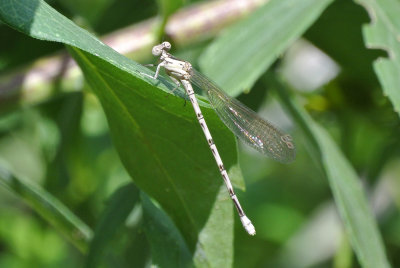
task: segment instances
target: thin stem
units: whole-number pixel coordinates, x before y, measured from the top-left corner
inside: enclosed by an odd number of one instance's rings
[[[20,105],[32,105],[42,102],[66,92],[81,90],[81,83],[76,82],[81,80],[82,75],[78,67],[63,51],[55,56],[40,59],[26,67],[0,76],[0,107],[3,112]],[[192,5],[178,12],[171,16],[165,28],[165,35],[177,46],[184,46],[204,40],[214,36],[222,29],[240,19],[266,2],[268,0],[221,0]],[[159,22],[157,18],[153,18],[103,36],[102,41],[120,53],[139,61],[150,56],[151,47],[158,42],[154,29]]]

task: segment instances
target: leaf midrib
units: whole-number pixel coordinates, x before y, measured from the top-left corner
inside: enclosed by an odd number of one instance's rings
[[[186,151],[181,150],[176,144],[171,142],[163,136],[161,135],[157,135],[156,131],[155,133],[152,133],[152,135],[164,140],[175,146],[176,150],[179,150],[188,160],[192,162],[195,167],[197,167],[204,172],[204,169],[197,165],[198,163],[199,162],[193,160],[186,152]],[[197,120],[188,118],[176,113],[172,113],[171,111],[167,109],[166,110],[164,106],[155,105],[153,102],[149,101],[149,103],[154,106],[153,107],[169,114],[170,115],[174,116],[191,123],[196,122],[197,122]],[[144,95],[139,93],[140,92],[135,91],[134,93],[138,96],[143,98],[145,100],[149,100],[149,98]],[[113,79],[116,79],[113,77],[108,73],[101,70],[98,70],[98,72]],[[127,87],[129,87],[129,84],[122,80],[118,80],[118,82]],[[213,175],[215,175],[210,173],[212,172],[208,172],[205,174]]]

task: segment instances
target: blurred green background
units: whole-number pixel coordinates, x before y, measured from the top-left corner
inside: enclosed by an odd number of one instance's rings
[[[400,129],[399,119],[391,103],[384,94],[372,66],[375,58],[388,56],[384,50],[367,50],[362,35],[362,25],[371,21],[364,8],[350,1],[338,0],[331,3],[299,39],[291,43],[288,49],[278,57],[268,73],[278,72],[306,109],[329,133],[356,171],[363,185],[377,220],[388,258],[394,267],[400,267],[400,219],[399,215]],[[233,267],[360,267],[337,212],[328,183],[322,170],[308,149],[305,135],[281,107],[274,91],[269,87],[268,74],[258,80],[248,93],[241,94],[238,99],[294,136],[297,148],[297,160],[289,165],[279,164],[239,144],[239,159],[247,191],[237,191],[243,206],[257,228],[257,235],[249,238],[235,215]],[[82,78],[73,81],[77,90],[65,92],[60,84],[52,94],[33,104],[13,106],[13,99],[3,98],[0,103],[3,107],[0,119],[0,162],[15,175],[39,185],[49,194],[55,197],[94,231],[116,190],[132,183],[112,143],[106,119],[100,103]],[[82,267],[87,261],[86,250],[80,251],[22,198],[24,194],[12,192],[6,187],[0,187],[0,267]],[[167,14],[192,5],[197,1],[169,1],[109,0],[52,0],[47,3],[80,26],[100,37],[128,26],[137,24],[158,15],[161,22],[158,26],[161,39],[169,39],[163,32],[162,13],[166,22]],[[153,253],[141,226],[140,205],[136,204],[126,220],[110,239],[106,250],[96,257],[99,267],[151,267]],[[62,44],[37,40],[18,32],[4,24],[0,24],[0,82],[22,68],[29,68],[34,61],[64,49]],[[213,41],[214,33],[209,36],[205,32],[204,37],[191,43],[178,45],[173,54],[198,66],[198,57]],[[147,53],[140,51],[129,55],[144,64],[156,61]]]

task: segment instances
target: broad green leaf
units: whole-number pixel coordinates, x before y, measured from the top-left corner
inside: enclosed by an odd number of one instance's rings
[[[305,133],[310,144],[313,145],[313,153],[316,153],[315,158],[319,160],[329,182],[338,209],[344,225],[354,250],[362,267],[368,268],[383,267],[381,268],[390,267],[385,252],[384,246],[378,228],[359,179],[354,169],[332,139],[326,130],[317,123],[307,114],[305,110],[289,97],[285,91],[281,86],[277,86],[279,95],[285,105],[288,109],[295,120]]]
[[[185,241],[176,227],[169,217],[161,210],[154,205],[147,195],[142,192],[141,196],[144,220],[143,224],[146,235],[151,245],[152,259],[153,264],[157,267],[191,267],[193,266],[191,253]]]
[[[123,225],[130,212],[131,212],[135,204],[137,204],[139,200],[139,191],[132,183],[127,185],[123,186],[116,190],[107,202],[106,206],[96,227],[93,238],[91,242],[86,262],[86,267],[98,267],[98,265],[101,261],[104,254],[105,253],[110,242],[116,233]]]
[[[155,199],[174,221],[196,259],[200,259],[210,266],[224,262],[224,266],[229,266],[232,261],[233,219],[232,205],[227,191],[220,197],[222,180],[192,109],[183,99],[169,93],[167,88],[172,89],[172,84],[144,77],[141,73],[150,73],[147,69],[117,53],[58,13],[44,2],[28,0],[21,1],[3,0],[0,4],[0,16],[3,21],[15,28],[33,37],[50,41],[55,41],[70,45],[69,50],[80,66],[89,84],[101,102],[107,116],[113,141],[119,153],[122,162],[137,186]],[[202,101],[203,112],[226,167],[237,185],[241,183],[241,175],[237,163],[236,141],[234,137],[221,122],[215,112]],[[217,243],[220,253],[213,252]]]
[[[101,101],[106,113],[114,143],[118,150],[122,161],[136,184],[147,193],[156,199],[174,221],[185,238],[192,252],[199,250],[207,252],[207,247],[213,245],[204,243],[202,234],[209,221],[213,221],[213,217],[222,217],[229,223],[233,215],[229,212],[232,208],[230,199],[226,192],[225,199],[221,200],[216,199],[221,183],[220,175],[191,108],[181,99],[158,90],[154,90],[149,84],[130,76],[126,76],[126,72],[116,68],[97,57],[77,49],[71,48],[70,52],[78,62],[87,80]],[[203,109],[204,115],[215,137],[216,144],[220,145],[222,156],[229,170],[234,171],[238,168],[232,163],[236,162],[235,140],[229,132],[221,123],[211,109]],[[233,224],[226,226],[221,222],[212,232],[219,232],[218,236],[213,236],[227,252],[231,247]],[[206,248],[196,248],[199,244]],[[213,257],[206,254],[205,259]]]
[[[253,13],[246,19],[234,25],[227,30],[209,46],[200,59],[201,70],[219,85],[233,96],[251,88],[262,73],[264,73],[277,57],[287,49],[289,45],[299,37],[318,17],[332,0],[272,0]]]
[[[372,23],[363,27],[363,33],[365,41],[367,47],[371,48],[384,49],[388,54],[388,58],[378,58],[374,63],[374,69],[377,75],[385,93],[391,101],[396,112],[400,114],[400,46],[400,42],[399,38],[400,34],[400,2],[396,0],[385,0],[381,1],[367,0],[356,0],[354,1],[364,6],[368,12]]]
[[[39,214],[50,223],[76,246],[80,251],[85,252],[92,235],[91,229],[57,199],[47,192],[31,182],[16,176],[9,171],[2,163],[0,166],[0,184],[16,193],[19,196],[31,207]]]

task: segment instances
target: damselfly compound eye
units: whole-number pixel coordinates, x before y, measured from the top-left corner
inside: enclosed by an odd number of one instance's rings
[[[162,50],[158,44],[156,47],[155,45],[152,49],[152,54],[155,56],[160,56],[162,52]]]
[[[166,50],[170,50],[171,48],[171,44],[168,42],[166,41],[162,43],[162,45]]]

